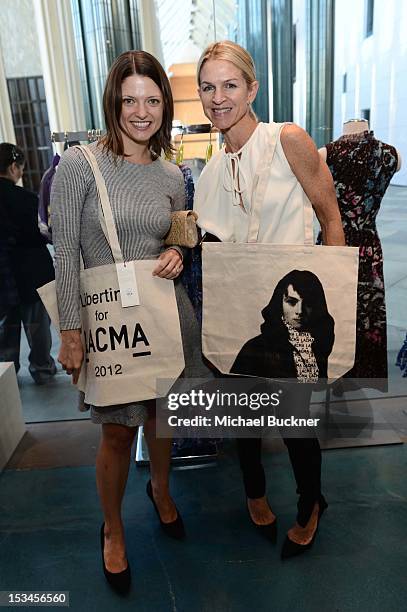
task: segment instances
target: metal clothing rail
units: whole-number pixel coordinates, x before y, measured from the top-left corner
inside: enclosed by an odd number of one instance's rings
[[[60,142],[85,141],[89,141],[91,142],[100,138],[102,134],[102,129],[91,129],[93,130],[81,131],[73,131],[55,132],[51,132],[51,139],[53,143]]]
[[[198,134],[206,134],[213,133],[217,134],[218,132],[217,128],[214,128],[211,123],[205,124],[196,124],[184,125],[178,121],[174,121],[172,128],[172,135],[184,135],[191,134],[189,135]]]

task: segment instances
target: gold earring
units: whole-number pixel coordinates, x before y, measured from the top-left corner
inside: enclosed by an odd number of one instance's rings
[[[209,142],[207,146],[205,157],[205,164],[207,164],[211,158],[212,157],[213,149],[211,137],[212,135],[212,126],[210,127],[209,136]]]
[[[176,164],[178,165],[182,164],[184,157],[184,150],[183,137],[183,133],[181,133],[181,136],[180,145],[177,152],[176,159]]]

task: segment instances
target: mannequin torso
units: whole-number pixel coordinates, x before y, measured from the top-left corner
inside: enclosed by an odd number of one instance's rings
[[[384,195],[394,174],[401,165],[396,148],[375,138],[366,120],[353,120],[344,124],[343,135],[323,148],[322,152],[333,178],[347,246],[359,246],[359,268],[356,346],[355,365],[346,377],[364,380],[363,385],[385,391],[387,387],[387,351],[386,314],[383,269],[383,255],[380,240],[376,226],[376,218]]]
[[[365,119],[353,119],[346,121],[343,125],[342,135],[345,136],[353,134],[359,134],[369,130],[369,122]],[[326,162],[327,158],[327,151],[326,147],[323,147],[318,150],[321,158]],[[402,162],[400,153],[396,148],[397,154],[397,164],[396,173],[401,169]]]

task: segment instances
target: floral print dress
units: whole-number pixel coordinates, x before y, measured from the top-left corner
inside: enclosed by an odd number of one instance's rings
[[[347,246],[359,246],[359,265],[356,351],[354,367],[345,376],[352,378],[365,379],[358,384],[363,387],[375,388],[383,391],[387,390],[387,344],[385,294],[383,271],[383,256],[381,244],[376,225],[376,219],[383,196],[397,168],[398,160],[397,152],[395,148],[376,139],[373,132],[366,131],[359,134],[344,135],[337,140],[327,145],[327,164],[333,177]],[[321,243],[321,234],[317,240]]]

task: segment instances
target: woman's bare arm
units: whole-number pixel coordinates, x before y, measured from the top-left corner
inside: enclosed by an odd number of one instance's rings
[[[281,135],[281,143],[286,157],[293,172],[302,186],[314,209],[322,229],[323,244],[331,246],[340,246],[345,245],[345,241],[342,224],[332,177],[326,164],[321,158],[314,142],[308,134],[300,126],[289,124],[283,128]]]

